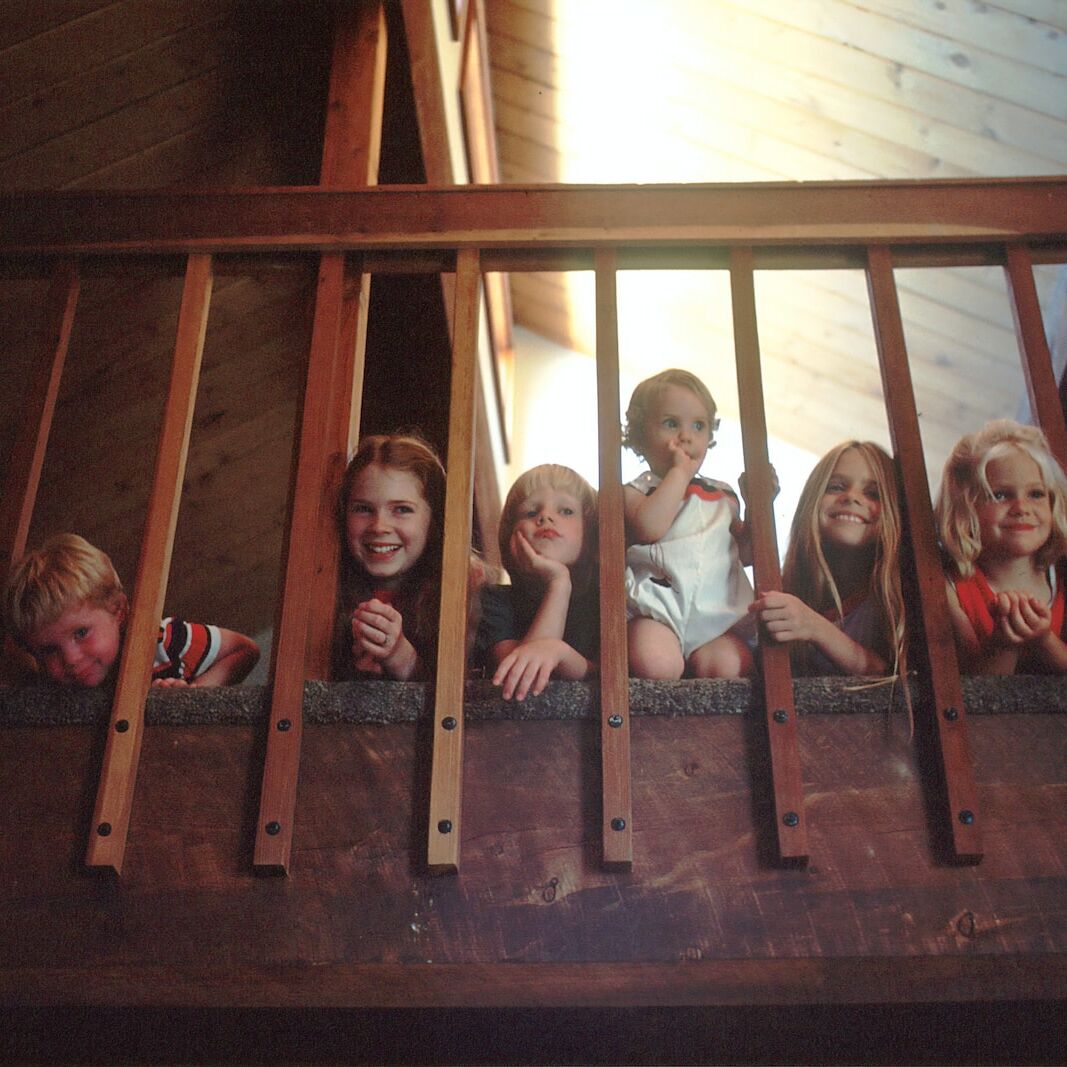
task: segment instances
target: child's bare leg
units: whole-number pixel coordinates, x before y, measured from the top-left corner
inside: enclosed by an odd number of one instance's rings
[[[706,643],[698,648],[689,656],[688,663],[689,675],[698,678],[740,678],[749,675],[752,665],[752,654],[746,643],[734,635],[728,632]]]
[[[634,677],[650,679],[665,679],[672,680],[681,678],[685,664],[678,639],[669,627],[655,620],[647,618],[634,618],[628,624],[629,673]]]

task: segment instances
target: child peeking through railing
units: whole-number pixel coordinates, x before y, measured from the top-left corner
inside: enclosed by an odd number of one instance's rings
[[[125,636],[129,602],[109,556],[76,534],[67,533],[52,537],[13,566],[4,587],[3,608],[5,628],[15,642],[32,657],[41,675],[67,686],[94,687],[112,682]],[[243,680],[259,660],[259,648],[250,638],[231,630],[170,617],[160,623],[151,685],[203,687],[233,684]]]

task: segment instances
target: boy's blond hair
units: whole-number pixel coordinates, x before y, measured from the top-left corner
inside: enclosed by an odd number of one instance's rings
[[[943,547],[952,558],[961,577],[971,577],[982,550],[977,504],[992,496],[986,473],[989,461],[1009,455],[1012,449],[1019,449],[1035,462],[1050,496],[1051,530],[1048,540],[1035,554],[1036,563],[1043,568],[1051,566],[1067,552],[1067,477],[1052,453],[1044,433],[1038,428],[1003,419],[990,421],[980,430],[960,439],[946,462],[936,504],[937,527]]]
[[[28,635],[41,627],[52,623],[68,610],[86,603],[115,612],[126,602],[121,582],[109,557],[78,534],[64,533],[52,537],[24,556],[11,570],[3,589],[3,617],[6,628],[19,643],[25,645]]]

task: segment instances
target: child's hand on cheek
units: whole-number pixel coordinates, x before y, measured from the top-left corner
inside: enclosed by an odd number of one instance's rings
[[[565,563],[550,559],[538,553],[526,536],[516,529],[512,536],[511,543],[512,554],[524,574],[535,578],[547,586],[554,580],[569,579],[569,570]]]

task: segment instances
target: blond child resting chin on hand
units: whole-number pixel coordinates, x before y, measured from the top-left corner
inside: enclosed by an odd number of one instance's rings
[[[566,466],[547,464],[526,471],[512,486],[503,509],[499,532],[501,554],[513,584],[490,586],[482,590],[482,617],[477,636],[475,657],[490,670],[505,699],[523,699],[529,694],[540,695],[551,678],[582,679],[595,672],[599,641],[599,621],[596,579],[597,516],[595,491],[582,477]]]

